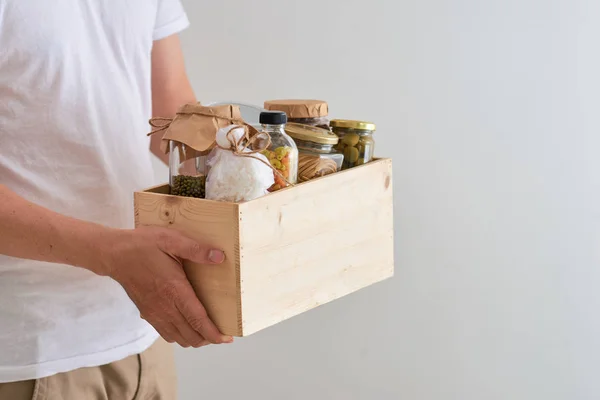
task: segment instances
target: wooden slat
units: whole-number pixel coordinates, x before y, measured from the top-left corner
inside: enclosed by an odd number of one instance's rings
[[[146,189],[144,192],[156,193],[169,195],[170,193],[170,188],[168,184],[162,184]]]
[[[239,276],[239,244],[238,205],[234,204],[164,195],[164,186],[154,188],[149,191],[135,193],[135,204],[136,226],[149,225],[167,227],[180,230],[189,236],[208,246],[223,249],[226,255],[226,261],[218,266],[196,264],[185,262],[184,267],[187,275],[197,295],[206,308],[210,316],[224,334],[242,336]]]
[[[381,160],[319,179],[240,205],[240,251],[243,335],[247,335],[392,276],[393,272],[393,208],[391,160]]]

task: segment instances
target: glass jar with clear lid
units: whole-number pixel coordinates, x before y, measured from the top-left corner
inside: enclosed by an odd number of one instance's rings
[[[261,125],[261,131],[270,135],[271,142],[267,149],[263,150],[262,154],[266,156],[270,163],[278,172],[274,174],[275,184],[268,190],[272,192],[288,186],[288,183],[293,184],[297,184],[298,172],[298,149],[293,139],[286,133],[284,128],[288,118],[284,112],[262,112],[259,117],[259,121]],[[256,143],[260,146],[260,142]]]
[[[344,159],[343,155],[337,152],[334,147],[338,144],[339,140],[337,136],[327,130],[311,126],[294,123],[288,123],[285,128],[286,132],[295,140],[299,153],[298,182],[304,182],[319,177],[334,173],[340,170]]]
[[[373,134],[376,129],[376,125],[372,123],[363,121],[341,120],[332,120],[330,124],[333,132],[339,137],[339,142],[336,147],[338,151],[344,155],[344,159],[342,169],[346,169],[361,165],[372,161],[374,156],[375,142],[373,138]]]

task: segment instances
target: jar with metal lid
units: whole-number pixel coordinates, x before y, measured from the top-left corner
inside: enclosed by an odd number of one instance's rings
[[[271,100],[264,103],[264,108],[267,110],[285,112],[288,118],[288,122],[314,126],[329,130],[328,107],[327,102],[319,100]]]
[[[341,120],[332,120],[330,124],[333,131],[339,138],[339,142],[337,146],[337,150],[344,155],[344,160],[342,169],[346,169],[361,165],[370,162],[373,158],[374,154],[375,142],[373,138],[373,134],[376,129],[375,124],[363,121]]]
[[[266,156],[270,163],[279,173],[274,173],[275,183],[268,191],[275,191],[288,186],[285,180],[291,184],[296,184],[298,175],[298,150],[296,144],[292,138],[285,132],[284,127],[287,122],[287,117],[285,113],[281,112],[262,112],[259,117],[259,121],[262,127],[262,132],[268,133],[271,139],[271,144],[261,153]],[[262,144],[259,141],[258,145]]]
[[[334,147],[338,144],[339,140],[337,136],[329,131],[320,128],[294,123],[288,123],[285,128],[286,132],[293,138],[298,148],[299,153],[298,182],[304,182],[319,177],[334,173],[340,170],[344,159],[343,155],[337,152]]]

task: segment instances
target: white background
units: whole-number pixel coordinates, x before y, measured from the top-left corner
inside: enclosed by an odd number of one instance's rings
[[[600,23],[600,3],[596,0],[248,0],[186,1],[185,5],[193,26],[182,35],[189,73],[201,101],[232,99],[259,104],[270,98],[316,98],[328,100],[333,117],[374,120],[378,125],[376,154],[394,158],[396,253],[396,277],[227,346],[195,350],[178,350],[181,399],[442,400],[596,400],[600,398],[600,249],[598,242],[600,231]],[[157,168],[157,180],[166,181],[166,170]]]

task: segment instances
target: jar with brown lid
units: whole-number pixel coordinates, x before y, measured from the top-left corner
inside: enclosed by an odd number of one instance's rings
[[[288,118],[288,122],[314,126],[329,130],[328,107],[327,102],[319,100],[272,100],[264,102],[264,108],[271,111],[278,111],[285,112]]]
[[[331,120],[331,126],[332,130],[339,138],[339,142],[337,146],[337,150],[344,155],[344,160],[342,169],[347,169],[370,162],[373,158],[374,154],[375,142],[373,138],[373,134],[376,129],[375,124],[364,121],[340,120]]]
[[[294,139],[299,151],[298,172],[298,182],[304,182],[319,177],[340,171],[344,156],[337,152],[334,147],[338,144],[339,140],[336,135],[327,130],[316,127],[294,123],[288,123],[285,128],[287,134]]]

